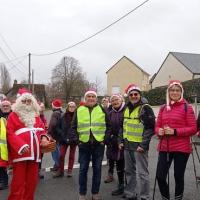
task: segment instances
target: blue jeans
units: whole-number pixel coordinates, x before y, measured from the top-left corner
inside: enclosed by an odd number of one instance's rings
[[[59,167],[59,161],[60,149],[60,145],[58,144],[56,144],[56,148],[55,151],[52,152],[51,155],[52,153],[52,158],[54,162],[54,167]]]
[[[105,146],[102,144],[90,144],[86,143],[88,144],[80,144],[79,147],[79,161],[80,165],[79,174],[79,191],[80,195],[86,195],[87,191],[87,175],[90,161],[92,161],[93,174],[92,179],[92,188],[91,190],[92,194],[96,194],[100,192],[99,191],[101,180],[101,174],[102,162],[104,155],[104,150]]]

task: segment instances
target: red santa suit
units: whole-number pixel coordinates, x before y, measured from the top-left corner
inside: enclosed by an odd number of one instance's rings
[[[9,146],[9,159],[11,160],[13,167],[13,177],[11,185],[10,194],[8,200],[34,200],[34,193],[37,185],[38,177],[38,164],[41,158],[40,147],[40,142],[41,138],[45,133],[45,128],[43,123],[39,117],[35,117],[35,122],[33,127],[26,127],[24,123],[20,119],[16,112],[12,112],[9,116],[7,122],[7,138]],[[29,151],[23,154],[22,155],[21,151],[25,146],[29,147]]]

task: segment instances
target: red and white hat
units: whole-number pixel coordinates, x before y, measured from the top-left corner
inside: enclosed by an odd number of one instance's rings
[[[1,101],[0,105],[2,106],[7,105],[7,106],[11,106],[11,102],[5,99]]]
[[[139,92],[140,94],[141,90],[136,84],[129,84],[125,90],[125,95],[123,96],[128,96],[129,95],[131,91],[135,90]]]
[[[112,99],[112,98],[116,97],[122,100],[123,100],[123,98],[121,94],[113,94],[110,98],[110,102]]]
[[[31,95],[32,97],[32,93],[27,89],[25,88],[21,88],[18,90],[17,97],[17,98],[27,95]]]
[[[63,108],[62,107],[62,100],[60,99],[54,99],[52,102],[52,108],[57,109]]]
[[[92,94],[96,96],[97,98],[97,93],[95,89],[89,89],[89,90],[85,92],[84,96],[84,100],[88,94]]]
[[[166,94],[166,100],[167,110],[170,110],[171,109],[170,106],[169,89],[173,86],[176,85],[180,87],[182,91],[180,100],[179,100],[180,102],[183,98],[183,95],[184,91],[183,87],[180,81],[178,80],[171,80],[168,85],[168,86]]]

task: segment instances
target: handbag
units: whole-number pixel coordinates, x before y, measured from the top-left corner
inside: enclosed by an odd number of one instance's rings
[[[49,140],[47,145],[43,146],[41,146],[41,153],[47,153],[52,152],[56,150],[56,140],[52,139],[50,140]]]

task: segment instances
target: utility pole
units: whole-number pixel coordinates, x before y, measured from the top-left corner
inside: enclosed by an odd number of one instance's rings
[[[34,70],[32,68],[32,94],[34,94]]]
[[[29,64],[28,77],[28,89],[31,90],[31,53],[28,54],[29,58]]]

